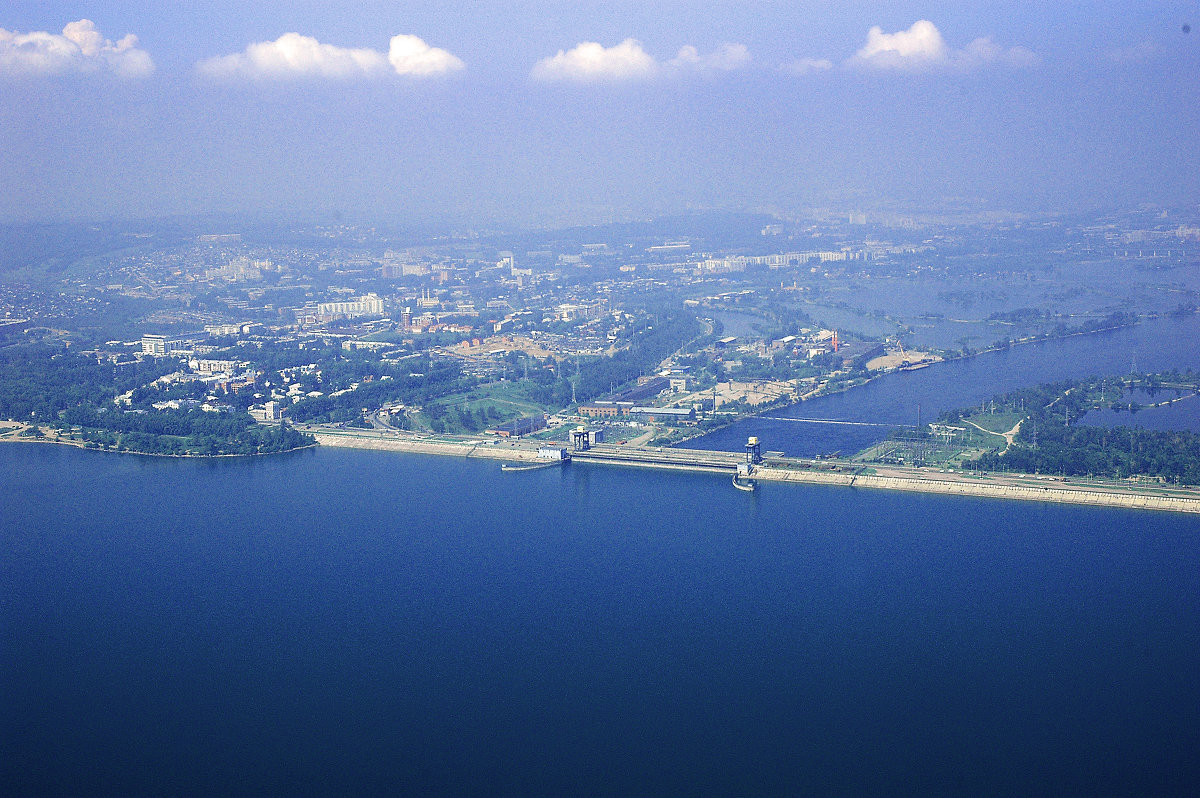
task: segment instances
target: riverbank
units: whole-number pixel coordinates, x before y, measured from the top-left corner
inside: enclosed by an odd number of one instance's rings
[[[981,476],[892,468],[886,473],[864,474],[765,467],[755,470],[753,477],[758,480],[833,485],[849,487],[1042,502],[1061,503],[1200,514],[1200,491],[1150,486],[1080,485],[1028,475],[992,474]]]
[[[755,467],[752,478],[759,481],[807,484],[1084,505],[1200,514],[1200,490],[1141,484],[1077,484],[1054,478],[1015,474],[976,475],[967,472],[933,471],[901,466],[875,467],[870,472],[847,463],[782,460]],[[545,442],[463,438],[368,430],[351,430],[308,427],[301,430],[315,437],[315,445],[514,462],[538,462],[537,449]],[[660,470],[681,470],[722,474],[735,473],[741,454],[680,448],[602,446],[575,457],[576,462]],[[8,425],[0,431],[0,441],[62,444],[85,449],[81,442],[47,437],[37,438],[16,436],[26,425]],[[196,455],[142,455],[168,457],[200,457]],[[244,457],[261,455],[220,455],[216,457]]]
[[[938,471],[902,466],[875,467],[868,470],[848,463],[773,460],[754,468],[752,478],[764,482],[797,483],[1027,501],[1032,501],[1200,514],[1200,489],[1180,488],[1149,484],[1081,484],[1048,477],[1014,474],[975,474],[967,472]],[[514,461],[537,461],[537,441],[491,441],[362,430],[324,430],[306,428],[324,446]],[[681,470],[726,474],[735,473],[742,455],[736,453],[670,448],[605,445],[574,456],[574,462],[663,470]]]
[[[297,429],[313,436],[319,445],[340,448],[352,448],[457,457],[470,457],[514,461],[537,461],[537,443],[495,441],[478,439],[456,439],[449,436],[422,435],[413,433],[330,429],[311,426]]]
[[[62,445],[92,451],[98,451],[152,457],[201,459],[255,457],[283,454],[313,448],[319,444],[315,441],[304,445],[276,451],[245,453],[200,454],[178,454],[159,452],[146,452],[129,449],[121,449],[99,445],[88,446],[89,442],[62,436],[54,430],[47,430],[39,426],[16,422],[0,421],[0,442],[36,443]],[[38,435],[21,435],[23,431],[38,430]]]
[[[719,432],[742,421],[753,419],[770,412],[802,405],[809,400],[846,394],[886,378],[911,372],[897,369],[876,371],[860,374],[837,383],[835,387],[821,385],[800,395],[794,400],[788,400],[769,402],[730,416],[723,423],[689,433],[669,445],[677,447],[688,442]],[[947,356],[944,352],[937,354],[941,359],[927,366],[935,369],[939,366],[973,360],[980,357],[1026,346],[1118,331],[1131,328],[1160,317],[1155,314],[1148,314],[1126,324],[1022,338],[1011,341],[1006,345],[993,344],[985,348],[954,356]]]

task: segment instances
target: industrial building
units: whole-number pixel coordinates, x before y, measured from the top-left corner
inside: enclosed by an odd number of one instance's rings
[[[546,428],[546,419],[544,415],[535,416],[515,419],[487,432],[504,438],[525,436]]]

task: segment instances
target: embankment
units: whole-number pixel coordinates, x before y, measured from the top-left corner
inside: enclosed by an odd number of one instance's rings
[[[410,437],[388,437],[377,435],[349,433],[315,432],[307,430],[323,446],[366,449],[460,457],[471,457],[511,461],[534,461],[538,459],[536,450],[501,444],[483,443],[472,445],[468,443]]]
[[[978,478],[967,474],[932,472],[892,467],[884,474],[768,465],[756,467],[752,478],[759,481],[816,484],[1028,501],[1048,502],[1200,514],[1200,491],[1151,486],[1075,485],[1058,481],[1043,485],[1036,477],[1025,475],[990,475]],[[316,432],[309,430],[322,445],[461,457],[475,457],[513,461],[537,461],[536,444],[508,442],[488,443],[362,432]],[[646,447],[600,446],[574,457],[577,463],[592,463],[664,470],[680,470],[734,474],[740,454],[674,448],[660,452]]]
[[[855,487],[1018,500],[1077,504],[1177,512],[1200,513],[1200,496],[1169,495],[1144,488],[1114,488],[1068,487],[1060,483],[1050,486],[1019,484],[1002,478],[962,479],[941,479],[932,475],[888,476],[816,471],[761,468],[753,474],[756,480],[851,486]]]

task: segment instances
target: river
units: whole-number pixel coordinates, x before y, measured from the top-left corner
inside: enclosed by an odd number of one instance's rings
[[[941,363],[925,369],[882,376],[865,385],[745,419],[703,437],[690,441],[684,445],[702,449],[739,450],[751,435],[758,436],[765,450],[783,451],[792,456],[856,452],[885,437],[889,430],[902,426],[933,421],[941,411],[976,405],[995,395],[1043,383],[1092,376],[1128,374],[1135,365],[1140,372],[1200,370],[1200,314],[1181,317],[1165,317],[1120,330],[1048,340]]]

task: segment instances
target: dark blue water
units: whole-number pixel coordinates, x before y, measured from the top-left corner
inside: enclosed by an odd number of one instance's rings
[[[1139,371],[1200,370],[1200,316],[1164,318],[1117,331],[1040,342],[940,364],[921,370],[887,375],[850,391],[818,398],[740,422],[685,444],[693,448],[740,451],[749,435],[758,436],[765,450],[783,451],[792,456],[809,456],[840,451],[848,456],[884,438],[891,428],[916,425],[919,415],[923,424],[933,420],[943,411],[975,405],[998,394],[1043,383],[1093,376],[1128,374],[1135,361]],[[810,420],[850,421],[856,424],[821,424]]]
[[[325,449],[266,459],[212,462],[148,459],[29,444],[0,444],[0,793],[13,795],[416,794],[960,795],[1183,794],[1200,780],[1200,519],[1176,515],[785,485],[742,494],[717,476],[572,465],[564,469],[502,475],[496,463]]]
[[[1143,406],[1137,411],[1105,409],[1089,411],[1079,422],[1085,424],[1109,427],[1122,426],[1153,430],[1185,430],[1200,433],[1200,395],[1183,396],[1169,405],[1151,406]],[[1160,391],[1153,397],[1138,397],[1133,401],[1146,402],[1163,402],[1173,395],[1173,391]]]

